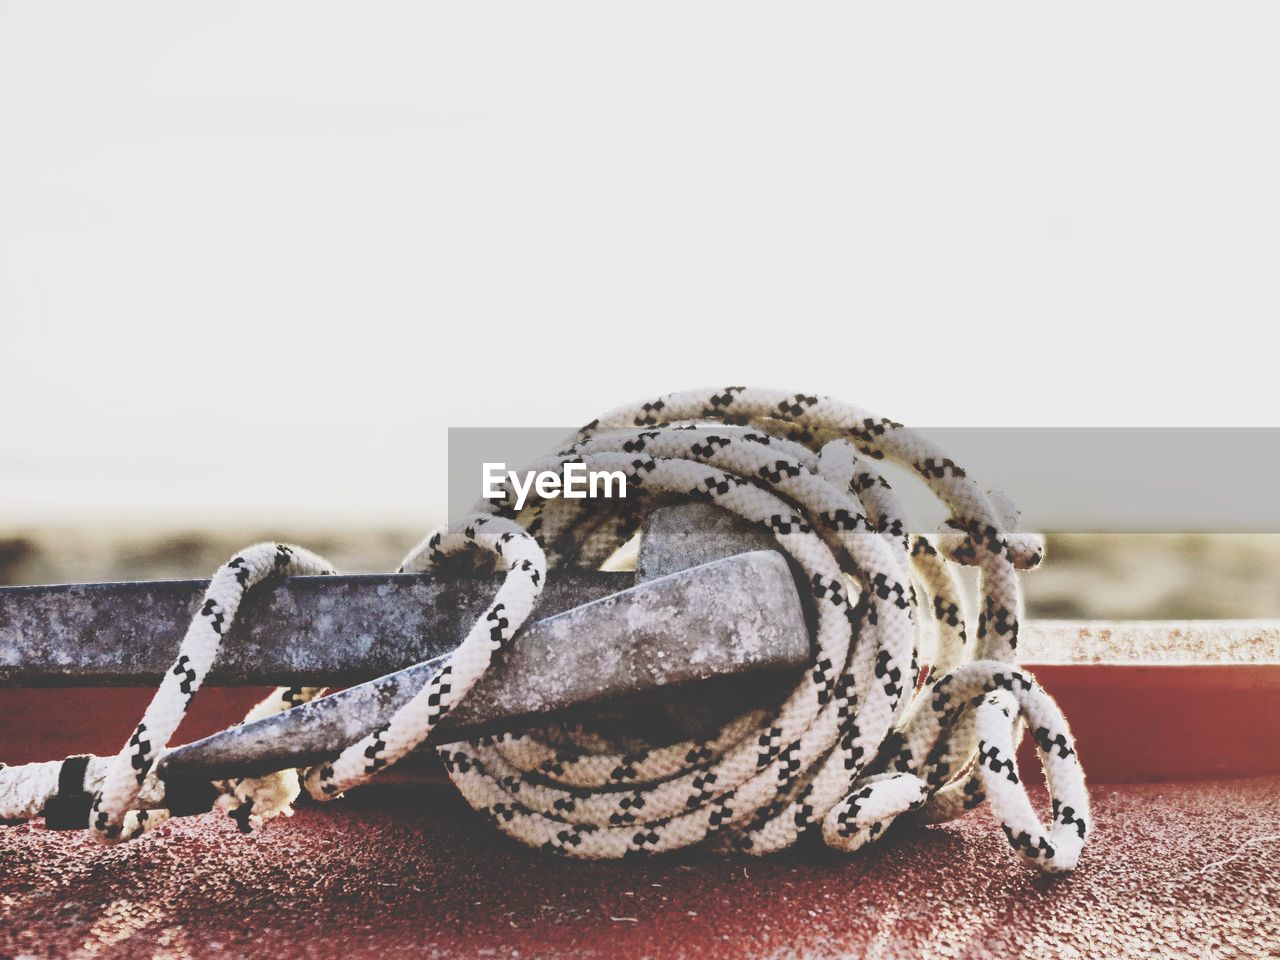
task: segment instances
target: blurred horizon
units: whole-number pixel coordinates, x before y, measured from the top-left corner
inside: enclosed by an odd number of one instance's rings
[[[1280,620],[1280,534],[1072,534],[1048,534],[1046,563],[1023,577],[1028,616],[1042,619],[1225,619]],[[431,531],[430,525],[414,531],[401,526],[355,530],[282,524],[255,526],[247,524],[215,531],[78,528],[0,528],[0,585],[188,578],[205,579],[244,545],[264,540],[294,542],[326,557],[344,574],[394,571],[405,554]]]

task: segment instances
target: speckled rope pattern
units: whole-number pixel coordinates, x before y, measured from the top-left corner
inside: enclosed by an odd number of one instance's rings
[[[735,387],[673,394],[615,411],[583,428],[561,451],[533,468],[550,470],[570,461],[627,475],[626,501],[532,500],[517,514],[513,490],[434,534],[411,552],[402,571],[444,569],[458,554],[476,554],[505,573],[493,601],[443,668],[381,728],[316,768],[218,784],[223,803],[243,825],[289,811],[300,788],[325,801],[366,781],[417,746],[517,634],[536,602],[548,572],[566,564],[599,566],[635,534],[648,508],[683,497],[710,501],[767,529],[803,574],[816,616],[813,667],[777,703],[731,721],[711,739],[670,744],[614,743],[596,731],[566,725],[438,748],[450,776],[470,805],[520,842],[577,858],[608,858],[673,850],[693,844],[760,854],[789,846],[807,832],[820,833],[827,845],[851,851],[877,839],[898,816],[931,823],[952,819],[988,799],[1014,851],[1040,870],[1056,874],[1074,868],[1090,828],[1087,791],[1068,727],[1055,703],[1014,661],[1021,613],[1018,573],[1040,563],[1039,538],[1013,532],[1017,516],[1004,498],[986,494],[945,454],[901,425],[824,397]],[[191,702],[245,593],[268,576],[331,573],[327,562],[299,548],[266,543],[250,548],[219,570],[170,670],[125,748],[111,760],[93,804],[91,828],[107,842],[138,836],[166,819],[151,770]],[[895,493],[877,467],[883,460],[915,473],[949,509],[951,519],[934,539],[912,535]],[[57,763],[0,770],[0,817],[33,816],[56,789]],[[1033,735],[1052,797],[1051,824],[1044,828],[1021,785],[1014,754],[1024,729]],[[250,715],[264,716],[323,694],[318,688],[281,688]],[[954,563],[979,570],[976,625],[969,625]],[[918,680],[917,654],[930,631],[934,635],[932,663]]]

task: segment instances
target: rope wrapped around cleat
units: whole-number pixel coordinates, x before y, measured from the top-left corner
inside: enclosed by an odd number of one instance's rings
[[[331,799],[379,774],[420,743],[519,633],[549,576],[563,565],[600,566],[635,535],[648,510],[683,498],[712,502],[768,530],[802,575],[814,610],[813,665],[778,701],[737,717],[707,739],[658,744],[615,741],[602,731],[571,725],[442,746],[438,751],[453,782],[473,808],[522,843],[572,857],[595,859],[664,852],[700,843],[717,850],[762,854],[788,847],[808,832],[848,852],[879,839],[898,817],[927,823],[950,820],[988,800],[1014,851],[1039,870],[1057,874],[1074,869],[1091,826],[1087,792],[1069,728],[1056,704],[1015,661],[1022,606],[1017,572],[1037,566],[1044,553],[1038,537],[1016,532],[1016,513],[1002,497],[986,494],[941,450],[901,425],[821,396],[732,387],[672,394],[614,411],[583,428],[563,449],[532,468],[558,470],[569,462],[626,475],[626,500],[539,499],[535,492],[519,512],[512,489],[427,538],[404,561],[403,572],[445,570],[465,553],[497,567],[505,576],[493,600],[447,663],[387,724],[314,769],[214,784],[220,801],[244,827],[290,810],[301,788],[320,801]],[[90,827],[107,842],[136,837],[167,819],[152,769],[192,701],[247,590],[271,575],[331,573],[328,563],[300,548],[265,543],[246,550],[217,572],[174,663],[125,748],[85,784],[92,789]],[[60,763],[0,769],[0,818],[34,817],[58,790]],[[914,472],[945,505],[951,517],[935,538],[914,535],[880,463]],[[1046,774],[1052,805],[1047,828],[1031,806],[1016,766],[1016,745],[1030,731]],[[255,719],[324,694],[320,688],[280,688],[249,715]],[[956,565],[977,567],[977,621],[970,625]],[[922,647],[934,651],[924,672],[917,664]]]

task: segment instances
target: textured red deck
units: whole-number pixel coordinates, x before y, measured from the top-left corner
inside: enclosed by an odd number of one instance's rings
[[[310,806],[245,838],[220,815],[177,823],[134,844],[107,850],[94,847],[83,835],[50,833],[31,826],[0,829],[0,956],[222,957],[243,955],[353,958],[414,953],[436,956],[785,956],[1121,958],[1140,957],[1255,957],[1280,955],[1280,776],[1247,780],[1095,787],[1097,830],[1078,873],[1056,881],[1033,875],[1013,860],[1003,838],[983,811],[960,823],[892,836],[868,854],[850,857],[812,849],[761,860],[693,855],[617,863],[574,863],[552,859],[504,841],[444,787],[372,788],[326,807]]]

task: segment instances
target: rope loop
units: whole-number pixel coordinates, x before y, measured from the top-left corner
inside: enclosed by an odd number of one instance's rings
[[[424,740],[434,727],[465,694],[488,667],[494,655],[509,644],[534,607],[545,582],[546,564],[543,552],[532,536],[512,521],[490,515],[468,515],[428,537],[411,552],[400,569],[404,572],[428,572],[451,556],[473,552],[488,554],[505,565],[506,576],[496,595],[447,662],[408,702],[401,706],[386,723],[347,748],[333,761],[313,767],[304,777],[304,785],[311,797],[327,801],[366,781],[393,764]]]

